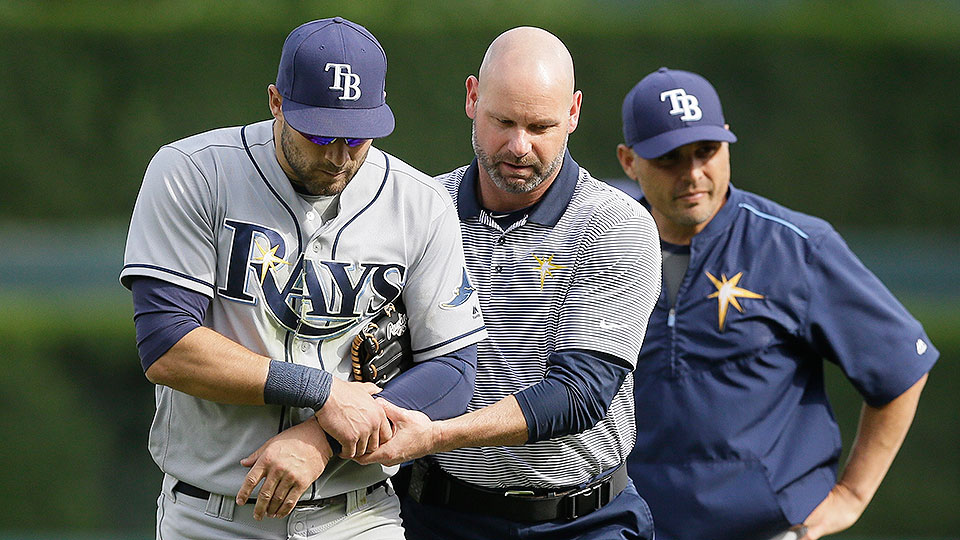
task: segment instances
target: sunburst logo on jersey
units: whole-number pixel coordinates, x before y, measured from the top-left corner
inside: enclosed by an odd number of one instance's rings
[[[280,245],[274,246],[270,250],[265,249],[261,246],[259,241],[255,241],[254,244],[260,252],[260,256],[258,258],[254,258],[253,261],[261,262],[262,264],[260,281],[261,285],[263,284],[266,274],[269,269],[276,269],[278,264],[290,265],[290,263],[275,255]]]
[[[535,254],[531,254],[537,261],[538,265],[535,269],[539,272],[540,286],[541,290],[543,290],[545,280],[548,276],[553,277],[552,270],[562,269],[566,269],[566,266],[559,265],[552,262],[554,255],[552,254],[548,257],[539,257]]]
[[[744,311],[737,299],[740,298],[763,299],[763,295],[747,290],[738,286],[739,281],[742,278],[743,272],[738,273],[728,280],[724,274],[721,274],[721,279],[719,280],[708,272],[704,272],[717,289],[717,291],[707,296],[707,298],[718,298],[719,328],[721,332],[724,330],[726,316],[730,305],[732,305],[742,314]]]

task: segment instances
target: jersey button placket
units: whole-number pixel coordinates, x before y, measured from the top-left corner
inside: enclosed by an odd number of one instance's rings
[[[508,258],[508,250],[505,246],[506,242],[506,233],[501,233],[494,241],[491,259],[491,271],[496,276],[502,275]]]

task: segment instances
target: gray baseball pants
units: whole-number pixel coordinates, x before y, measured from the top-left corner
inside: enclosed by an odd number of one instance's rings
[[[399,514],[399,501],[391,485],[381,487],[368,494],[365,489],[347,493],[344,501],[321,507],[298,507],[285,519],[268,518],[258,521],[253,518],[254,500],[242,506],[235,506],[234,496],[212,495],[206,500],[185,495],[171,490],[176,483],[175,478],[165,474],[158,502],[156,540],[198,540],[231,539],[300,540],[314,539],[333,540],[403,540],[404,535]]]

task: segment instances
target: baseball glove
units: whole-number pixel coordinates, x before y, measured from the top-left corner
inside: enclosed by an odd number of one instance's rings
[[[354,338],[351,345],[351,353],[353,376],[355,380],[363,382],[373,382],[381,387],[398,374],[412,366],[413,362],[408,327],[408,318],[400,301],[396,303],[389,303],[362,328]]]

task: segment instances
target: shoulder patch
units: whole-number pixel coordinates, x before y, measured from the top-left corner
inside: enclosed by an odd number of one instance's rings
[[[476,289],[470,284],[466,269],[463,269],[462,274],[462,280],[460,285],[455,289],[453,298],[445,303],[442,303],[438,306],[444,309],[452,309],[463,305],[470,297],[474,293]]]

